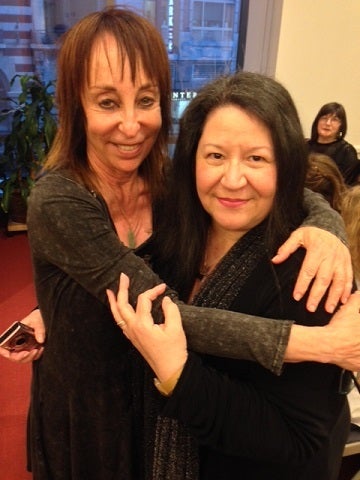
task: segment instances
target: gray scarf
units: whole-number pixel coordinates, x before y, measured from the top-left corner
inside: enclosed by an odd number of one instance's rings
[[[242,288],[249,276],[265,253],[264,236],[264,225],[259,225],[244,236],[234,245],[209,276],[194,299],[193,304],[197,306],[225,309],[230,309],[233,302],[241,292]],[[155,447],[152,480],[197,480],[199,475],[198,443],[188,432],[185,426],[173,419],[159,416],[156,421]]]

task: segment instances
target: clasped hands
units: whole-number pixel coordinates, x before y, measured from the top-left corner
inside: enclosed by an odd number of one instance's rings
[[[182,327],[181,317],[178,307],[170,298],[165,296],[162,301],[162,307],[165,319],[163,324],[155,324],[151,313],[152,301],[165,292],[166,284],[161,284],[139,295],[136,310],[129,304],[128,299],[129,279],[123,272],[120,276],[119,287],[117,298],[112,291],[107,290],[110,307],[116,322],[121,326],[123,332],[145,359],[152,369],[160,382],[166,382],[175,372],[180,371],[187,359],[187,345],[185,333]]]

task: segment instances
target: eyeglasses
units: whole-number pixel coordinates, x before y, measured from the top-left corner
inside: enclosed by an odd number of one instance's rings
[[[338,124],[342,122],[341,121],[336,115],[332,114],[327,114],[329,115],[324,115],[320,117],[319,116],[319,121],[326,122],[334,123]]]

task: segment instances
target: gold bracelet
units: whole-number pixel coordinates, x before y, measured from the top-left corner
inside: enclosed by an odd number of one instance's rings
[[[180,369],[173,374],[170,378],[163,382],[161,382],[156,378],[154,378],[154,384],[158,391],[164,396],[169,397],[173,392],[175,388],[183,370],[184,366],[184,364]]]

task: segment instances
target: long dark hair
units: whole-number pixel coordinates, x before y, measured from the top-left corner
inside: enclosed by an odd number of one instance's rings
[[[210,218],[203,208],[197,195],[195,179],[195,163],[197,147],[206,121],[210,112],[225,105],[235,105],[254,115],[266,125],[272,137],[277,168],[277,189],[273,207],[267,225],[267,239],[270,250],[274,251],[291,230],[298,225],[303,217],[303,194],[306,169],[307,151],[301,126],[296,108],[287,90],[273,79],[259,74],[239,72],[232,75],[220,77],[202,88],[186,109],[180,123],[180,131],[174,155],[172,175],[170,187],[171,198],[167,204],[167,214],[162,215],[165,220],[156,237],[160,254],[154,259],[163,278],[177,290],[183,299],[187,298],[200,267],[205,247]]]
[[[344,107],[340,103],[334,102],[329,102],[321,107],[314,120],[312,125],[311,132],[311,137],[309,141],[316,142],[318,138],[318,129],[317,129],[319,120],[321,116],[333,114],[337,116],[340,121],[340,125],[338,134],[338,138],[344,138],[347,132],[347,120],[346,113]]]
[[[62,38],[62,43],[58,56],[58,65],[56,97],[59,114],[59,129],[45,167],[49,169],[64,168],[70,169],[78,179],[88,186],[92,186],[92,177],[87,158],[86,145],[85,115],[82,106],[81,96],[88,79],[93,44],[108,33],[116,39],[121,57],[129,59],[133,81],[135,79],[140,63],[149,77],[159,87],[162,124],[159,134],[152,150],[141,166],[139,172],[144,178],[149,187],[153,199],[157,198],[164,188],[164,167],[167,161],[168,135],[171,122],[171,88],[169,64],[166,50],[161,36],[157,29],[147,20],[131,10],[112,7],[88,15],[74,25]]]

